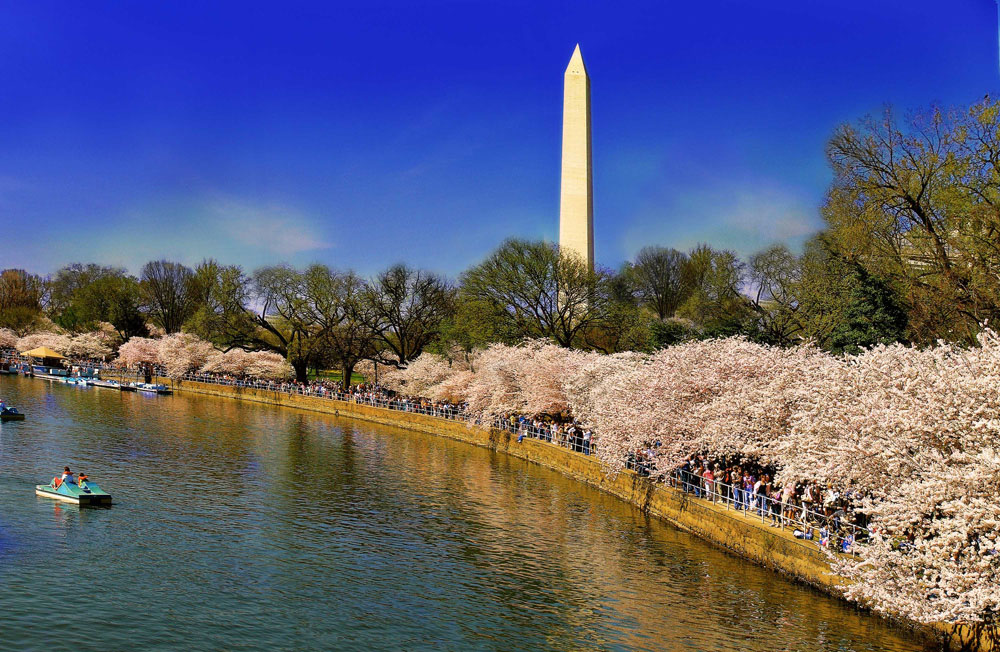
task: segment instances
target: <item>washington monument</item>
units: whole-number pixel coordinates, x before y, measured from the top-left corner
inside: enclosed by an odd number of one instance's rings
[[[578,253],[592,270],[594,263],[591,132],[590,93],[589,78],[580,49],[577,44],[564,75],[564,96],[563,119],[559,243],[562,249]]]

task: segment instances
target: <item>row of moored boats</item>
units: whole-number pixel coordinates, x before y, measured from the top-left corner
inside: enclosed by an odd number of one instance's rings
[[[92,370],[73,371],[36,365],[30,366],[24,364],[12,366],[8,369],[0,369],[0,373],[19,374],[45,380],[83,387],[96,387],[115,390],[159,394],[171,394],[172,390],[167,385],[155,383],[127,382],[109,379],[102,379],[96,371]]]

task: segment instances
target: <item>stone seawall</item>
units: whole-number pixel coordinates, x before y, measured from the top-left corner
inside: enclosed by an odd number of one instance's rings
[[[604,474],[597,460],[539,440],[527,438],[520,443],[508,432],[429,416],[328,399],[263,390],[209,384],[190,381],[173,381],[164,378],[156,381],[171,385],[175,391],[230,398],[354,418],[450,438],[501,452],[536,463],[606,491],[682,529],[775,571],[782,573],[834,595],[839,595],[837,588],[844,580],[831,574],[825,555],[813,541],[804,541],[793,537],[790,530],[769,527],[758,518],[700,499],[679,490],[626,471],[612,476]],[[945,633],[953,649],[964,649],[960,640],[967,632],[942,626],[920,628],[928,637],[939,638]],[[988,646],[979,649],[994,649]]]

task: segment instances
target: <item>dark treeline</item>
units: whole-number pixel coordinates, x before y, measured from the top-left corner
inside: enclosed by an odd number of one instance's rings
[[[739,335],[782,346],[807,340],[835,353],[898,341],[922,344],[941,339],[972,344],[979,329],[1000,316],[1000,105],[988,98],[962,111],[925,110],[901,122],[892,111],[837,129],[827,148],[834,178],[822,210],[826,228],[807,242],[799,255],[778,244],[742,260],[734,253],[702,244],[687,252],[658,246],[644,248],[618,271],[589,268],[551,243],[510,240],[454,281],[400,264],[370,279],[317,264],[301,270],[282,265],[259,268],[252,273],[208,260],[193,269],[171,261],[150,261],[135,277],[122,268],[73,263],[45,279],[13,268],[0,272],[0,325],[21,335],[52,324],[73,333],[93,329],[100,323],[110,323],[122,341],[157,330],[192,332],[224,349],[271,350],[287,357],[301,381],[310,369],[338,368],[346,375],[363,359],[403,365],[427,349],[451,354],[496,342],[515,343],[526,338],[548,338],[564,346],[611,352],[627,350],[647,351],[691,339]]]
[[[356,364],[364,359],[395,365],[410,361],[439,336],[442,323],[455,312],[456,290],[449,282],[433,274],[397,264],[371,280],[316,264],[300,270],[284,265],[262,267],[248,275],[238,266],[225,266],[208,259],[192,269],[179,263],[162,260],[146,263],[136,278],[123,269],[92,264],[71,264],[46,279],[9,268],[0,273],[0,292],[4,298],[0,313],[0,325],[20,335],[54,326],[70,332],[86,332],[109,323],[122,343],[135,336],[189,332],[209,341],[222,350],[274,351],[289,360],[299,380],[306,380],[309,369],[341,369],[347,382]]]

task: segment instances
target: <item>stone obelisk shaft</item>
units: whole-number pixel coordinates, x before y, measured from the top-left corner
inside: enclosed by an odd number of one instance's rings
[[[564,93],[559,245],[562,249],[578,253],[592,270],[594,265],[591,130],[590,94],[589,79],[579,46],[577,45],[564,75]]]

